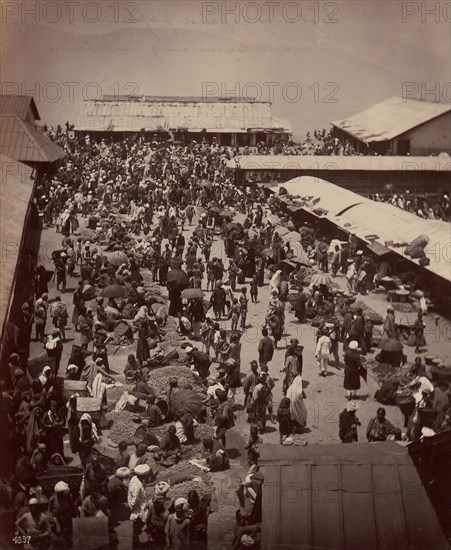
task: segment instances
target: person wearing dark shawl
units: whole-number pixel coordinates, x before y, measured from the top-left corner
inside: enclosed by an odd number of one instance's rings
[[[137,346],[136,357],[138,361],[141,365],[150,358],[150,349],[148,341],[149,333],[148,327],[147,323],[142,323],[138,331],[138,337]]]
[[[292,426],[290,410],[290,399],[287,397],[283,397],[279,404],[277,412],[277,418],[279,425],[280,443],[282,443],[287,437],[291,435],[292,431]]]
[[[361,425],[361,424],[355,413],[356,413],[357,407],[356,403],[351,401],[347,405],[345,409],[340,413],[339,420],[339,436],[342,443],[350,443],[357,442],[358,438],[357,427]]]

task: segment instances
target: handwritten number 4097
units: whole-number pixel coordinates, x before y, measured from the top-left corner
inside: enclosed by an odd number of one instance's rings
[[[14,544],[30,544],[31,538],[31,536],[27,536],[23,535],[25,536],[14,536],[12,540]]]

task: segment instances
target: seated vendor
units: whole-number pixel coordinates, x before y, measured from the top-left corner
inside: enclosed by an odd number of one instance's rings
[[[133,389],[130,393],[135,397],[139,399],[147,400],[151,396],[155,396],[154,390],[148,385],[148,381],[150,377],[149,372],[142,372],[140,377],[137,380]]]
[[[208,353],[198,350],[197,348],[187,347],[185,350],[188,356],[189,365],[193,367],[199,374],[200,380],[205,381],[210,373],[210,366],[212,362],[212,359]]]
[[[181,457],[182,450],[180,441],[176,434],[176,429],[175,425],[170,425],[167,430],[167,431],[162,437],[160,443],[160,449],[155,452],[155,460],[167,459],[168,458],[173,458],[177,460]]]
[[[397,379],[392,381],[384,381],[379,389],[375,393],[374,398],[380,403],[386,405],[396,405],[396,393],[399,388],[400,383]]]
[[[191,412],[187,410],[180,410],[176,415],[176,434],[182,444],[192,442],[194,439],[194,428],[197,423],[195,421]]]
[[[145,412],[140,415],[143,424],[149,427],[154,427],[158,426],[162,424],[163,416],[161,410],[155,403],[156,399],[156,395],[149,395],[147,398],[148,405]]]
[[[135,468],[135,467],[142,464],[146,464],[147,459],[146,454],[147,450],[147,446],[141,442],[140,444],[136,445],[134,453],[131,455],[128,466],[132,472]]]
[[[206,438],[202,440],[204,452],[206,456],[206,461],[208,466],[212,472],[227,470],[230,466],[228,456],[220,440],[216,440]]]
[[[207,382],[208,386],[207,391],[207,397],[203,401],[204,405],[210,408],[213,412],[217,410],[219,403],[216,396],[216,390],[220,390],[225,391],[224,387],[219,381],[212,377],[208,377]]]
[[[130,354],[129,356],[128,354],[127,362],[124,369],[124,374],[127,379],[132,379],[134,380],[138,371],[140,367],[138,362],[134,354]]]

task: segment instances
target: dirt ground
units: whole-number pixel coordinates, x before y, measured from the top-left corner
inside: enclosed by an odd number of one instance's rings
[[[327,443],[338,443],[338,416],[347,404],[346,393],[343,387],[344,371],[331,367],[326,378],[320,377],[318,367],[314,357],[315,347],[315,329],[305,324],[300,324],[290,311],[287,304],[284,336],[269,366],[269,372],[276,382],[273,392],[274,410],[281,399],[282,376],[280,371],[283,367],[285,350],[290,338],[296,337],[304,347],[303,385],[307,396],[305,403],[308,411],[307,427],[304,433],[295,437],[297,444],[320,442]],[[239,507],[235,492],[247,469],[244,448],[249,429],[245,412],[238,409],[236,427],[229,432],[227,448],[233,458],[230,471],[212,475],[215,486],[215,512],[210,516],[209,529],[209,548],[216,549],[229,548],[235,522],[235,511]],[[257,358],[257,348],[268,304],[269,288],[268,284],[259,289],[258,304],[249,303],[248,326],[241,339],[242,344],[241,365],[243,376],[248,372],[250,361]],[[430,314],[425,318],[426,326],[427,353],[433,353],[441,357],[449,363],[451,358],[451,332],[449,322],[440,317],[436,326],[434,314]],[[378,405],[372,397],[379,385],[370,371],[367,385],[363,382],[357,398],[358,408],[357,415],[362,425],[359,431],[359,439],[364,441],[367,423],[375,414]],[[43,230],[39,261],[51,269],[51,252],[60,247],[62,236],[52,228]],[[118,348],[109,346],[110,367],[118,380],[123,380],[122,373],[128,354],[136,351],[136,343],[131,346]],[[387,304],[385,295],[371,294],[362,299],[385,318]],[[131,545],[131,524],[127,520],[117,530],[120,542],[119,549],[128,549]],[[79,335],[71,330],[68,334],[68,341],[65,345],[60,371],[63,376],[73,343],[78,343]],[[78,282],[78,276],[73,278],[68,277],[67,292],[61,295],[68,307],[70,320],[72,312],[72,293]],[[268,421],[266,433],[262,436],[265,443],[279,443],[279,436],[277,426]],[[386,407],[388,420],[402,428],[402,415],[396,407]],[[211,256],[222,257],[226,266],[228,265],[222,240],[216,237]],[[43,350],[41,343],[31,342],[31,357],[42,354]],[[405,352],[412,363],[414,358],[413,348],[406,347]],[[416,314],[396,314],[396,320],[406,316],[412,322]],[[240,389],[235,397],[238,404],[243,404],[243,393]],[[197,221],[196,217],[192,226],[185,229],[185,238],[190,235]],[[58,294],[52,284],[49,295],[51,300]],[[335,280],[345,289],[345,281],[343,275]],[[89,235],[89,231],[83,227],[84,220],[80,219],[83,235]],[[226,320],[220,323],[225,328],[230,328],[230,321]],[[71,453],[67,441],[64,442],[68,457]],[[237,215],[237,221],[242,221],[243,215]],[[71,464],[78,464],[77,455]],[[340,359],[344,358],[340,345]],[[211,371],[218,365],[212,364]]]

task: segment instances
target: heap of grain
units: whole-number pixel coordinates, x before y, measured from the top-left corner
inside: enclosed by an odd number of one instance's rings
[[[164,396],[169,384],[168,383],[171,377],[178,379],[178,387],[182,389],[189,387],[198,392],[205,392],[205,389],[193,373],[188,367],[181,365],[171,366],[161,367],[151,370],[148,384],[154,391],[157,396]]]

